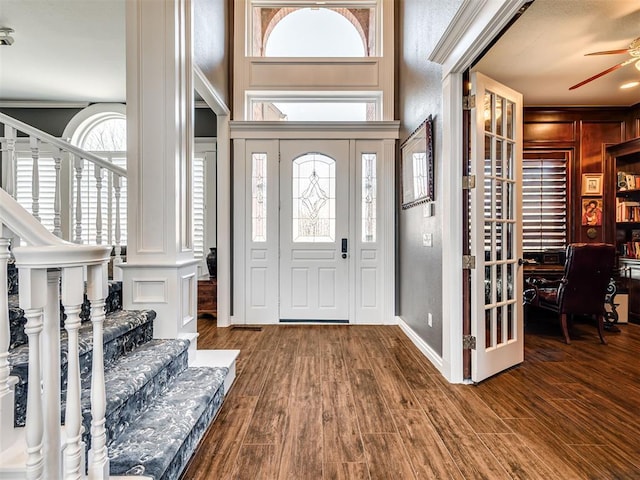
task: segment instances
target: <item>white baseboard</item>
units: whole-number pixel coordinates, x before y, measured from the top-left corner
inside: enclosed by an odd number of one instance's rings
[[[443,375],[443,359],[420,337],[417,334],[410,326],[399,317],[396,317],[398,325],[400,326],[403,331],[414,344],[429,360],[438,370]]]

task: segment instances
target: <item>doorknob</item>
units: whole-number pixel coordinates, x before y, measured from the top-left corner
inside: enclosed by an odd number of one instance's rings
[[[348,248],[348,242],[347,238],[342,238],[341,242],[341,246],[342,258],[345,259],[347,258]]]

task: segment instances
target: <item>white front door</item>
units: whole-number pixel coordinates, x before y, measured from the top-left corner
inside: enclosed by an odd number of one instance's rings
[[[476,178],[476,187],[471,196],[471,252],[477,261],[472,273],[471,318],[471,330],[476,339],[476,347],[472,352],[472,380],[477,382],[519,363],[524,360],[524,343],[522,289],[522,268],[520,264],[522,239],[521,202],[522,122],[522,95],[479,73],[474,73],[471,78],[472,92],[475,96],[475,106],[471,116],[471,172]]]
[[[280,147],[280,295],[279,315],[281,321],[349,321],[349,268],[351,240],[349,236],[349,140],[281,140]]]

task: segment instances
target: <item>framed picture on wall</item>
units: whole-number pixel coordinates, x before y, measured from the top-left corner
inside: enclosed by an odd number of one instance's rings
[[[603,181],[603,174],[582,174],[582,195],[585,196],[593,195],[594,196],[601,196],[603,193],[603,189],[602,185]]]
[[[582,198],[582,219],[581,224],[584,226],[601,226],[603,213],[602,206],[602,198]]]
[[[406,209],[425,202],[434,201],[434,163],[433,140],[433,119],[431,115],[401,144],[401,170],[402,192],[402,208]]]

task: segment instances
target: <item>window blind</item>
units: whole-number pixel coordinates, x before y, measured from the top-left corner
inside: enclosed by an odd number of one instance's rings
[[[523,160],[522,210],[523,230],[523,252],[563,249],[566,247],[567,233],[567,184],[568,154],[564,152],[550,152],[546,154],[525,154]]]
[[[41,223],[52,233],[54,229],[54,204],[56,184],[55,163],[53,157],[49,154],[41,152],[38,162],[39,182],[39,214]],[[17,163],[16,174],[16,199],[20,205],[24,207],[29,213],[33,213],[32,208],[33,203],[32,196],[32,178],[33,160],[30,153],[16,150]]]
[[[205,256],[204,248],[205,226],[205,201],[206,197],[205,190],[205,153],[194,153],[192,173],[193,173],[192,196],[192,205],[193,211],[192,215],[193,229],[193,243],[194,257],[199,259]]]

